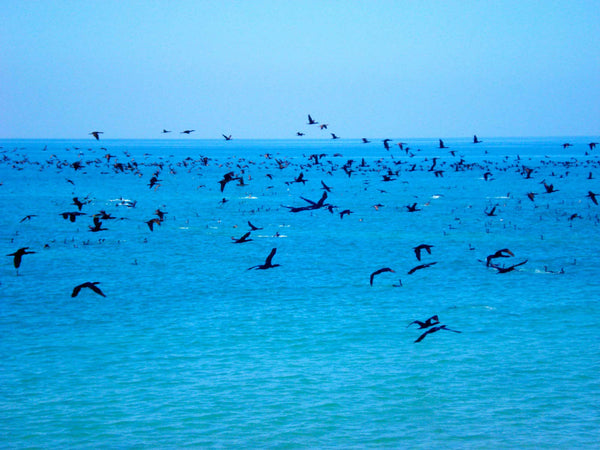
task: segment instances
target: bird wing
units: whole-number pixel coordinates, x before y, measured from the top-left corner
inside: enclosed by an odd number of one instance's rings
[[[273,258],[275,254],[277,249],[275,248],[273,248],[267,258],[266,257],[265,265],[270,266],[271,264],[272,258]]]
[[[104,297],[106,297],[106,295],[94,284],[90,283],[88,286],[92,291]]]
[[[76,297],[79,293],[82,288],[82,285],[75,286],[72,292],[71,297]]]

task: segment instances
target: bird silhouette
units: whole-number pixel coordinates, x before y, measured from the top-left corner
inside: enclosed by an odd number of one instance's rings
[[[473,143],[476,144],[481,143],[482,141],[478,139],[477,135],[474,135],[473,138]]]
[[[314,125],[319,123],[315,121],[314,121],[309,113],[308,118],[308,124],[310,125]]]
[[[260,270],[264,270],[280,266],[279,264],[272,264],[272,260],[275,254],[277,249],[273,248],[267,257],[264,264],[256,265],[249,268],[246,270],[256,269]]]
[[[148,226],[151,232],[153,232],[153,229],[155,224],[160,226],[162,221],[158,218],[154,218],[145,222]]]
[[[237,238],[232,237],[233,243],[243,243],[248,242],[253,240],[247,238],[249,237],[251,233],[250,231],[246,233],[242,236],[243,237]]]
[[[232,140],[232,135],[228,135],[222,134],[222,135],[226,141]]]
[[[94,131],[89,133],[89,134],[93,136],[96,140],[99,140],[99,135],[104,133],[100,131]]]
[[[409,270],[408,274],[412,274],[418,270],[420,270],[431,266],[437,263],[438,262],[430,262],[432,263],[428,263],[416,266]]]
[[[264,228],[257,227],[254,225],[249,221],[247,222],[251,229],[251,231],[254,231],[261,230]]]
[[[394,270],[388,267],[386,267],[377,270],[370,275],[370,284],[372,287],[373,283],[374,277],[379,274],[386,272],[395,272]]]
[[[429,334],[431,334],[441,330],[451,331],[455,333],[460,333],[462,332],[456,330],[450,329],[445,325],[440,325],[442,326],[436,326],[429,329],[417,338],[414,342],[417,343],[421,341]]]
[[[21,264],[23,255],[32,254],[37,253],[32,251],[26,251],[30,248],[28,247],[24,247],[19,249],[15,252],[7,255],[8,256],[13,256],[13,263],[15,268],[18,269]],[[17,273],[18,275],[18,270]]]
[[[189,130],[185,130],[180,133],[181,134],[188,134],[188,135],[195,131],[196,130],[191,130],[187,129]]]
[[[591,199],[591,200],[594,204],[598,205],[597,196],[598,195],[592,192],[593,191],[588,191],[587,197]]]
[[[423,321],[415,320],[408,325],[407,328],[411,326],[413,324],[417,324],[419,327],[419,329],[423,329],[428,328],[439,323],[439,319],[437,315],[434,315],[423,322]]]
[[[72,292],[71,297],[76,297],[83,288],[88,288],[90,289],[97,294],[103,296],[101,297],[106,297],[106,296],[97,286],[98,282],[86,282],[76,286],[75,286]]]
[[[493,259],[497,258],[514,256],[513,252],[508,249],[509,248],[505,248],[497,251],[493,254],[487,256],[486,261],[486,266],[490,266]]]
[[[414,251],[417,258],[417,260],[421,261],[421,251],[426,249],[427,253],[431,254],[431,248],[434,246],[432,245],[425,244],[421,244],[413,248]]]

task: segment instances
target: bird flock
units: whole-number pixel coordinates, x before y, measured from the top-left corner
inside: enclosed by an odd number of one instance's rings
[[[277,204],[254,208],[246,212],[246,221],[249,229],[231,237],[230,244],[256,245],[254,234],[262,230],[262,214],[268,210],[280,217],[292,217],[297,214],[310,216],[313,221],[329,221],[330,227],[338,227],[356,214],[356,207],[340,204],[345,200],[335,195],[345,184],[352,183],[355,201],[365,191],[377,193],[379,201],[361,210],[359,221],[377,214],[389,207],[390,194],[410,189],[411,172],[437,179],[451,180],[460,174],[469,174],[480,179],[482,184],[493,184],[501,173],[512,172],[521,180],[522,186],[505,186],[510,190],[501,200],[488,204],[480,213],[482,222],[487,230],[491,220],[503,220],[505,228],[516,211],[543,209],[550,205],[539,200],[561,196],[560,182],[569,176],[573,169],[584,164],[589,170],[589,188],[579,193],[579,198],[565,197],[560,204],[565,219],[562,226],[569,227],[577,220],[587,220],[598,226],[600,220],[594,208],[598,203],[593,183],[599,160],[589,154],[595,150],[597,142],[590,142],[582,155],[583,160],[572,158],[565,161],[556,161],[548,157],[538,161],[523,161],[518,155],[506,156],[500,161],[491,159],[470,160],[464,145],[454,149],[439,138],[436,157],[420,157],[421,149],[386,137],[380,140],[385,157],[349,159],[338,153],[331,154],[327,149],[298,158],[266,153],[254,162],[244,158],[231,158],[224,163],[208,156],[188,157],[179,161],[164,158],[139,160],[126,152],[113,156],[105,146],[100,148],[94,158],[85,158],[91,153],[76,148],[77,155],[74,161],[51,155],[43,161],[34,161],[14,150],[0,149],[1,163],[5,168],[21,170],[28,165],[44,169],[51,168],[65,174],[65,183],[71,184],[74,196],[62,203],[69,207],[52,213],[75,226],[82,220],[88,221],[87,232],[104,236],[110,233],[109,223],[119,221],[132,222],[132,218],[120,213],[139,208],[137,201],[125,198],[113,199],[110,211],[90,194],[76,194],[77,187],[72,175],[94,169],[101,175],[137,177],[151,191],[160,192],[165,180],[184,170],[199,177],[198,196],[205,190],[223,196],[213,208],[223,208],[240,198],[239,191],[252,191],[254,178],[264,176],[270,194],[282,199]],[[384,286],[400,288],[417,272],[425,274],[444,265],[443,242],[415,242],[411,248],[414,262],[401,269],[393,262],[364,274],[365,284],[373,288]],[[519,258],[508,248],[475,249],[470,242],[464,242],[467,252],[477,250],[480,256],[472,258],[471,264],[482,264],[482,270],[494,270],[496,275],[518,271],[531,259]],[[290,270],[283,261],[274,262],[279,256],[277,245],[266,254],[249,255],[247,271]],[[438,315],[434,314],[426,320],[412,320],[408,326],[416,324],[423,332],[414,342],[421,342],[427,336],[440,331],[460,332],[440,323]],[[407,214],[421,215],[430,205],[431,199],[419,199],[391,206],[399,221]],[[154,233],[170,220],[164,204],[136,224],[147,228],[146,233]],[[33,259],[42,249],[33,249],[28,244],[8,253],[18,276],[23,276],[24,257]],[[106,298],[97,281],[85,281],[75,285],[70,296],[74,298],[87,291]],[[21,225],[39,220],[44,211],[29,211],[21,217],[14,218]],[[306,126],[327,130],[329,124],[317,122],[309,113]],[[444,234],[461,225],[458,212],[452,211],[456,216]],[[366,148],[377,144],[374,139],[362,138],[360,144]],[[386,281],[392,274],[405,274],[394,285]],[[474,135],[472,143],[483,149],[487,143]],[[91,131],[90,135],[97,141],[101,140],[102,131]],[[564,266],[555,271],[544,266],[544,272],[564,273]],[[226,142],[233,139],[231,134],[222,134]],[[189,135],[196,130],[186,129],[179,133]],[[563,150],[574,146],[569,143],[563,143]],[[297,189],[302,189],[302,195],[293,196]],[[305,131],[297,131],[298,138],[305,135]],[[50,249],[53,242],[48,242],[43,249]],[[331,133],[331,139],[340,139],[335,133]],[[450,190],[453,182],[444,180]],[[210,178],[217,171],[221,172],[219,176]],[[272,237],[281,237],[279,230]],[[172,133],[164,128],[162,133]]]

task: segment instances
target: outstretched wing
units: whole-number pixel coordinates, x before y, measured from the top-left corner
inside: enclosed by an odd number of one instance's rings
[[[268,266],[273,265],[271,264],[272,258],[273,258],[275,254],[277,249],[275,248],[273,248],[267,258],[266,257],[265,265]]]

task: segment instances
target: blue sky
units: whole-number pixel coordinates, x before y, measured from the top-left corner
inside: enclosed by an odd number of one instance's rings
[[[191,138],[220,138],[222,132],[238,138],[294,138],[296,131],[307,131],[307,137],[331,137],[306,124],[308,113],[342,138],[413,137],[504,136],[600,135],[600,3],[596,1],[452,1],[326,1],[21,1],[3,0],[0,21],[0,138],[81,138],[93,130],[105,131],[104,138],[158,138],[163,127],[175,131],[171,139],[183,129],[196,129]]]

